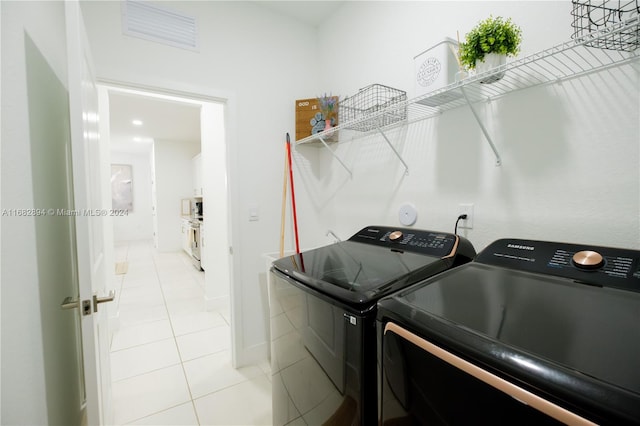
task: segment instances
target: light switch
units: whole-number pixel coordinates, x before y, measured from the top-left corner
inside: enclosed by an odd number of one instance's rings
[[[249,210],[249,221],[258,221],[259,219],[259,211],[258,207],[250,207]]]

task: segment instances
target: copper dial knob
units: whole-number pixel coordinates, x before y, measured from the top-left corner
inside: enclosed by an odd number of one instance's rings
[[[575,266],[580,269],[596,269],[602,266],[604,262],[602,255],[594,251],[586,250],[575,253],[572,259]]]
[[[393,231],[389,236],[389,240],[395,242],[399,240],[403,237],[403,235],[402,231]]]

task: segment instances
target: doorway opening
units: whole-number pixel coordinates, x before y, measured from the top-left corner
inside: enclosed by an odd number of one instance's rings
[[[133,88],[129,85],[109,84],[98,85],[101,105],[100,117],[109,123],[107,133],[102,139],[111,142],[111,164],[132,163],[133,208],[128,216],[112,218],[114,230],[112,246],[123,239],[136,240],[152,240],[154,249],[160,254],[183,251],[183,213],[186,199],[192,205],[200,201],[203,206],[203,224],[201,230],[204,295],[203,305],[206,311],[227,309],[231,323],[230,288],[232,273],[230,252],[231,228],[228,188],[228,161],[225,126],[225,100],[178,93],[168,94],[162,90]],[[114,327],[118,327],[118,313],[113,311]],[[234,355],[233,336],[231,332],[230,351]],[[201,158],[202,167],[196,166],[196,157]],[[207,228],[206,223],[217,224]]]

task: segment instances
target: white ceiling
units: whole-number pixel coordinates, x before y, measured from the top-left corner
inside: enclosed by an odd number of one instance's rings
[[[316,27],[325,20],[329,18],[346,0],[327,0],[319,1],[315,0],[277,1],[263,1],[259,0],[254,2],[268,8],[275,12],[295,19],[303,23]]]
[[[151,140],[165,140],[195,142],[200,142],[200,105],[195,103],[189,103],[115,91],[110,91],[109,99],[110,113],[110,127],[111,145],[113,149],[123,151],[144,151],[149,149]],[[131,123],[136,118],[144,123],[139,127]],[[133,138],[139,138],[143,140],[136,142]]]
[[[150,140],[155,139],[196,142],[200,142],[200,106],[196,104],[165,100],[131,93],[112,90],[109,95],[110,109],[110,125],[111,145],[113,150],[134,152],[147,151],[151,145]],[[341,7],[346,0],[327,0],[321,1],[305,0],[295,1],[257,1],[253,2],[277,13],[315,27]],[[133,119],[143,120],[143,126],[135,126],[131,123]],[[134,142],[134,138],[142,138],[143,142]]]

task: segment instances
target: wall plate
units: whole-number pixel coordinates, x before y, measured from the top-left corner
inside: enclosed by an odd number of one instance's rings
[[[417,211],[415,207],[411,204],[405,204],[400,207],[399,212],[399,220],[402,225],[406,226],[410,226],[416,223],[417,217]]]

